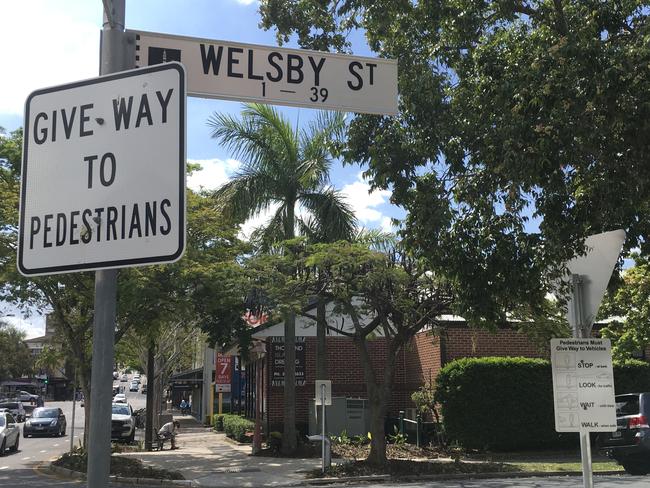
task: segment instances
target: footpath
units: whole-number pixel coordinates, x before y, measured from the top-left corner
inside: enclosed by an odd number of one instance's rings
[[[167,443],[162,451],[123,453],[118,455],[136,457],[146,464],[180,472],[186,479],[192,482],[184,485],[207,487],[268,487],[301,485],[305,483],[306,472],[321,467],[321,458],[307,459],[294,459],[251,456],[251,445],[240,445],[230,440],[222,433],[216,433],[210,428],[199,424],[193,417],[174,415],[174,419],[180,421],[180,430],[176,440],[179,449],[170,450]]]
[[[180,472],[185,477],[184,481],[165,481],[146,479],[118,479],[120,483],[144,485],[224,488],[225,487],[260,488],[319,485],[345,482],[378,482],[390,480],[390,475],[382,475],[341,479],[333,478],[307,479],[307,472],[321,467],[321,458],[301,459],[251,456],[251,445],[240,445],[229,439],[222,433],[217,433],[199,423],[192,416],[182,416],[175,414],[174,419],[180,421],[180,430],[177,439],[178,450],[170,450],[167,443],[162,451],[144,452],[122,452],[120,456],[137,458],[147,465]],[[432,481],[446,479],[538,477],[577,475],[582,473],[567,472],[485,473],[417,476],[409,481]],[[618,472],[602,472],[598,474],[621,474]],[[334,458],[334,463],[343,461]]]

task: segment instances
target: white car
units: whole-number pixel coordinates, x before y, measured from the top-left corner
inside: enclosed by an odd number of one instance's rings
[[[12,414],[7,409],[2,409],[0,412],[0,456],[4,456],[6,449],[9,448],[12,452],[16,452],[19,446],[20,430]]]
[[[116,395],[115,395],[113,399],[113,403],[120,403],[124,404],[127,403],[126,395],[124,393],[120,393]]]
[[[26,412],[23,405],[22,401],[6,401],[1,403],[0,404],[0,410],[5,409],[9,411],[17,422],[23,422],[26,418]]]
[[[16,394],[16,398],[22,402],[30,402],[34,403],[38,399],[39,395],[33,394],[29,392],[25,391],[19,391],[17,395]]]
[[[112,403],[111,440],[122,440],[131,443],[133,442],[135,435],[135,418],[133,415],[133,411],[130,405],[125,403]]]

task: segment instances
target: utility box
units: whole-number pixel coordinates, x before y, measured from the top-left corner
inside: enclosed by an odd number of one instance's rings
[[[331,405],[326,407],[326,430],[328,435],[338,435],[345,430],[348,435],[365,435],[369,430],[370,419],[369,402],[367,399],[359,398],[333,397]],[[317,435],[321,433],[320,421],[321,409],[320,405],[316,413],[315,403],[315,399],[309,400],[309,435]]]

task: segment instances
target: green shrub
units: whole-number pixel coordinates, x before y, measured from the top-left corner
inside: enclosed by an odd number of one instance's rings
[[[507,450],[560,446],[578,436],[555,433],[554,425],[553,394],[550,362],[545,360],[514,357],[490,357],[486,358],[465,358],[454,361],[443,367],[437,378],[435,398],[440,403],[445,430],[449,440],[457,442],[465,448]]]
[[[212,426],[213,424],[215,430],[220,432],[224,431],[224,415],[222,414],[215,414],[213,415],[213,419]]]
[[[639,360],[626,360],[626,361],[614,363],[614,380],[615,390],[617,394],[621,393],[650,392],[650,364]]]
[[[564,447],[577,443],[577,436],[573,433],[558,434],[555,430],[551,366],[548,360],[510,357],[489,357],[485,358],[465,358],[454,361],[442,368],[436,380],[435,400],[441,405],[444,428],[448,439],[467,448],[506,450],[552,447]],[[641,361],[631,360],[623,363],[614,363],[614,379],[616,393],[650,391],[650,364]]]
[[[279,453],[281,449],[282,441],[282,433],[277,431],[273,431],[269,433],[267,441],[267,447],[274,452]]]
[[[246,433],[252,431],[254,428],[254,422],[245,418],[235,415],[227,415],[223,415],[223,429],[228,437],[230,437],[240,442],[244,442],[246,439]]]

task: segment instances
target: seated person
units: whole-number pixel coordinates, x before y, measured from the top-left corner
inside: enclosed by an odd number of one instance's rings
[[[183,398],[179,405],[181,412],[181,414],[187,414],[189,410],[189,406],[187,401],[184,399]]]
[[[164,440],[171,439],[171,449],[176,449],[177,447],[175,442],[175,438],[177,434],[177,430],[180,428],[180,424],[176,419],[163,425],[158,432],[159,436],[161,436]]]

